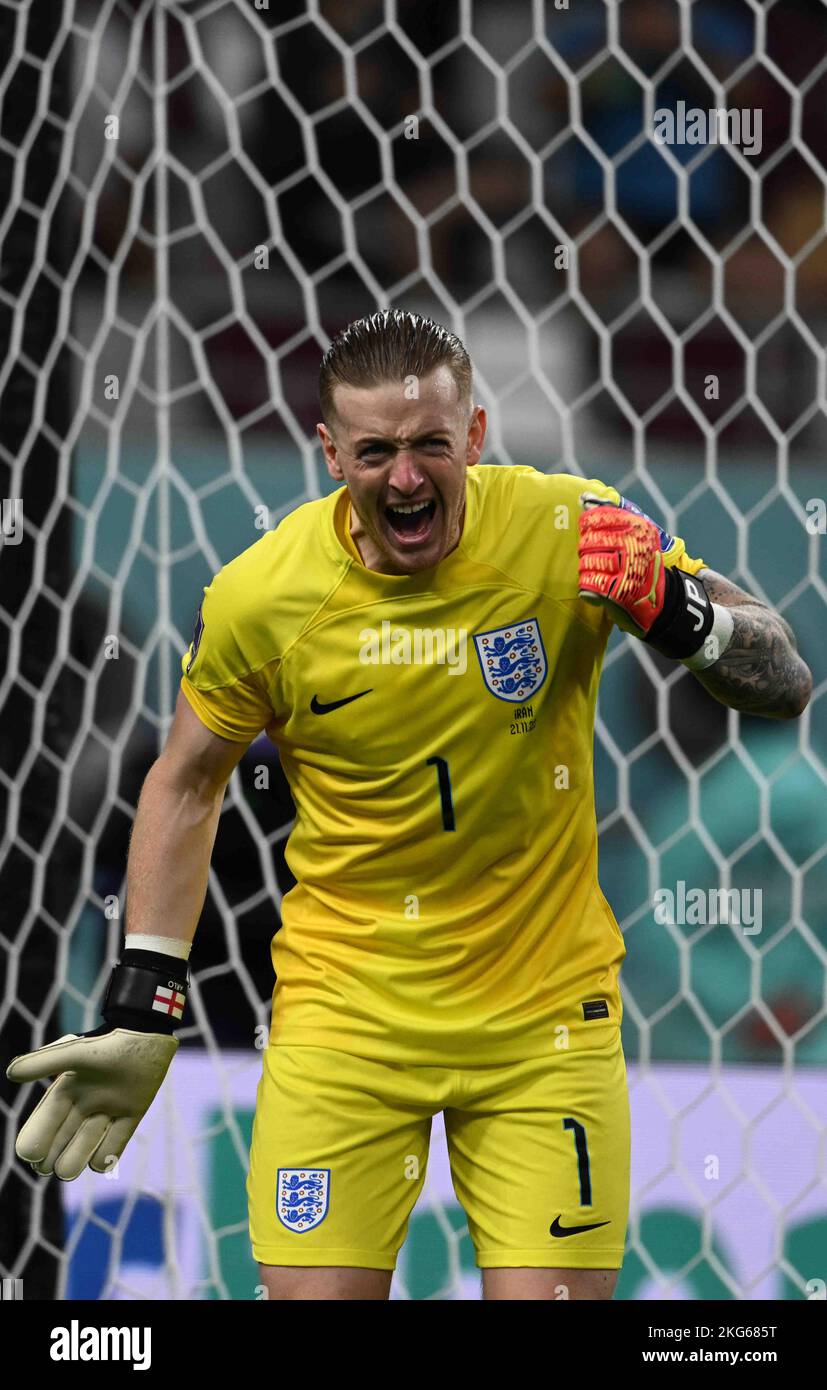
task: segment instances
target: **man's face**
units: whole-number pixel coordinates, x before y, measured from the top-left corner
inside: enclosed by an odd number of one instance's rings
[[[403,575],[434,566],[458,544],[464,521],[466,467],[478,463],[485,433],[485,412],[459,399],[457,384],[448,366],[441,366],[420,381],[418,399],[406,399],[404,382],[385,382],[366,388],[338,385],[334,393],[335,415],[329,426],[317,425],[330,477],[347,485],[355,515],[353,534],[366,567],[385,573]]]

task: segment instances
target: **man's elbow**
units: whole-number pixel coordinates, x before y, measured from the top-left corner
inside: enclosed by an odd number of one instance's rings
[[[795,680],[789,686],[783,708],[779,713],[777,717],[788,720],[800,717],[808,706],[813,691],[813,680],[811,671],[804,662],[800,661]]]

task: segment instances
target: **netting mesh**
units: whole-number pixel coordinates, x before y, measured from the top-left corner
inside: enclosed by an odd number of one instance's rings
[[[712,703],[688,674],[626,638],[613,639],[601,688],[596,753],[602,884],[627,937],[624,1032],[636,1119],[633,1219],[621,1295],[812,1297],[827,1210],[815,1086],[827,1063],[825,908],[824,542],[815,507],[824,489],[827,100],[827,11],[822,3],[513,3],[368,0],[54,3],[49,21],[35,4],[2,0],[0,275],[4,496],[24,502],[20,528],[3,527],[5,885],[17,915],[4,936],[3,1036],[8,1054],[97,1022],[97,1001],[121,939],[126,842],[141,780],[166,735],[193,614],[209,576],[292,508],[330,487],[315,440],[317,362],[332,333],[355,316],[387,303],[433,314],[465,339],[491,423],[489,462],[595,475],[620,488],[707,561],[780,610],[795,628],[817,683],[809,713],[793,726],[741,718]],[[245,1235],[243,1184],[252,1100],[271,983],[267,945],[289,873],[282,857],[293,808],[269,744],[255,743],[228,789],[195,956],[193,1004],[177,1068],[113,1184],[78,1182],[58,1202],[17,1170],[7,1129],[2,1190],[26,1216],[3,1270],[30,1277],[39,1254],[52,1256],[61,1297],[257,1296]],[[413,1223],[395,1287],[401,1297],[472,1297],[476,1288],[464,1220],[438,1167]],[[760,113],[755,144],[658,144],[657,111],[695,108]],[[762,928],[655,915],[656,893],[680,887],[761,892]],[[752,1245],[729,1234],[749,1222],[759,1233]],[[22,1098],[3,1091],[15,1128]]]

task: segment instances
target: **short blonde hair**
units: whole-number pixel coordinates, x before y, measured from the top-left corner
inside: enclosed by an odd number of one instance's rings
[[[389,381],[402,381],[411,376],[423,378],[442,365],[449,367],[457,384],[460,399],[466,399],[470,408],[473,389],[473,369],[468,353],[459,338],[443,326],[428,318],[398,309],[386,309],[352,322],[337,334],[324,356],[320,367],[319,398],[323,421],[329,424],[335,413],[333,398],[336,385],[367,387]]]

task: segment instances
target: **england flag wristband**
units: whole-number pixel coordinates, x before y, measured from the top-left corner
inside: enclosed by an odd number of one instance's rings
[[[178,958],[150,951],[125,949],[109,980],[101,1014],[109,1025],[138,1031],[171,1034],[183,1016],[189,981],[186,963]]]

